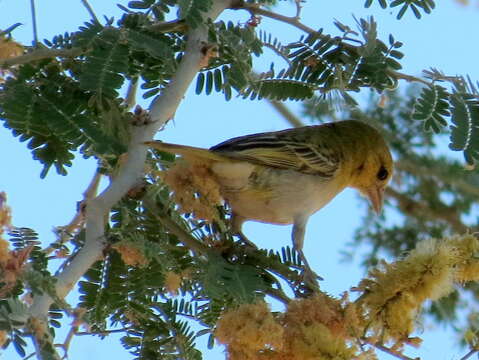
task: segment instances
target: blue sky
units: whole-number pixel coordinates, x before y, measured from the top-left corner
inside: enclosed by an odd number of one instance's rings
[[[364,0],[334,1],[310,0],[304,4],[302,21],[313,28],[325,27],[325,32],[337,33],[333,18],[354,27],[353,13],[357,18],[374,15],[378,23],[380,38],[385,39],[392,32],[397,40],[404,42],[403,72],[418,76],[423,69],[435,67],[451,75],[468,74],[475,80],[479,80],[477,34],[477,25],[479,21],[479,10],[476,6],[463,7],[451,0],[437,2],[437,9],[419,21],[409,13],[400,21],[396,20],[394,11],[380,9],[377,4],[368,9],[363,8]],[[0,128],[0,165],[1,173],[0,190],[7,193],[15,225],[31,227],[39,232],[42,240],[46,245],[53,240],[52,228],[69,222],[75,211],[76,204],[94,172],[95,164],[93,160],[77,159],[66,177],[59,176],[52,170],[45,180],[38,178],[42,166],[32,160],[29,150],[9,133],[8,129]],[[234,136],[263,131],[278,130],[289,126],[267,103],[238,99],[225,102],[222,95],[196,96],[193,89],[188,92],[175,117],[157,137],[165,141],[207,147]],[[355,285],[364,274],[355,263],[340,263],[340,251],[350,239],[363,214],[365,205],[352,190],[346,190],[324,209],[311,218],[305,240],[305,250],[312,267],[326,279],[321,283],[322,289],[337,295]],[[40,40],[65,31],[75,31],[89,16],[79,0],[45,0],[36,2]],[[426,322],[423,326],[426,340],[419,351],[408,351],[412,355],[440,359],[460,358],[465,352],[455,346],[456,342],[452,335]],[[0,30],[18,22],[24,24],[14,32],[15,39],[30,45],[32,37],[31,17],[27,0],[0,0]],[[79,359],[88,356],[98,358],[106,355],[120,360],[133,358],[121,348],[115,337],[109,337],[102,341],[92,337],[81,337],[73,340],[69,359]],[[258,246],[277,249],[290,243],[290,227],[246,223],[245,232]],[[281,26],[264,18],[260,27],[275,34],[284,43],[298,39],[300,32],[288,26]],[[120,11],[112,1],[92,0],[91,4],[98,15],[118,16]],[[244,12],[228,11],[222,18],[245,21],[249,18]],[[221,348],[217,348],[213,351],[205,353],[205,359],[224,359]],[[294,13],[288,2],[282,2],[281,12],[288,15]],[[18,358],[14,351],[10,350],[3,355],[8,359]],[[268,67],[271,58],[257,63]],[[146,108],[149,102],[141,102]],[[62,335],[56,341],[63,341]],[[391,358],[381,355],[381,359]]]

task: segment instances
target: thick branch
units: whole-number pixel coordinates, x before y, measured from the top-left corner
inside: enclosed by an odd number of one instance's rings
[[[188,87],[199,70],[203,59],[205,55],[203,51],[208,38],[206,28],[200,26],[189,33],[185,52],[177,71],[161,95],[154,99],[150,109],[151,123],[141,126],[132,127],[132,134],[127,155],[127,160],[109,186],[98,196],[90,201],[86,207],[86,237],[84,246],[58,276],[55,287],[58,297],[64,298],[82,276],[91,266],[94,262],[101,258],[105,243],[104,231],[105,227],[105,216],[110,210],[126,193],[132,187],[142,179],[147,148],[143,143],[152,139],[154,134],[163,127],[166,122],[172,118]],[[34,340],[39,358],[43,358],[41,349],[48,348],[49,352],[53,350],[52,339],[47,339],[47,312],[53,301],[51,297],[45,294],[36,297],[30,310],[32,318],[41,323],[44,330],[42,336],[35,336]],[[205,16],[214,19],[226,8],[230,5],[230,1],[215,0],[211,9]]]

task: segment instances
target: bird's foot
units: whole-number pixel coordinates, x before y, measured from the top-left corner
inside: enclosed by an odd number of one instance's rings
[[[249,247],[255,250],[259,248],[251,241],[241,232],[236,233],[238,234],[234,234],[239,237],[239,239],[242,243],[248,247]]]
[[[322,277],[318,275],[308,267],[305,267],[303,270],[301,277],[302,277],[302,282],[303,282],[306,289],[305,289],[307,293],[313,293],[319,291],[319,286],[318,281],[320,281],[324,279]]]

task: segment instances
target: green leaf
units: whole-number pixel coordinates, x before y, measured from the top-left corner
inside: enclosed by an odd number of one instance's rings
[[[474,164],[475,161],[479,160],[479,102],[475,96],[468,94],[455,92],[451,95],[452,115],[452,122],[449,148],[455,151],[463,151],[465,159],[469,164]]]
[[[449,94],[445,88],[439,85],[434,85],[430,87],[424,87],[421,93],[417,99],[413,109],[412,118],[418,120],[424,121],[424,126],[427,131],[432,130],[437,133],[440,132],[443,127],[447,125],[447,122],[444,117],[449,116]]]
[[[179,0],[178,4],[180,11],[180,17],[185,20],[187,24],[193,28],[197,27],[205,21],[202,16],[202,12],[206,12],[210,9],[212,4],[212,0]]]
[[[124,81],[124,77],[122,74],[126,73],[128,69],[128,60],[129,50],[127,46],[123,44],[122,35],[118,29],[110,28],[106,28],[95,40],[95,45],[92,51],[86,54],[86,59],[83,65],[80,80],[80,85],[82,89],[91,91],[98,96],[97,103],[101,105],[101,99],[103,96],[112,99],[118,96],[117,90],[121,87]]]
[[[210,255],[206,264],[205,262],[205,270],[202,276],[204,283],[204,290],[212,299],[222,299],[231,297],[241,302],[251,302],[258,298],[264,296],[259,293],[269,287],[262,277],[260,269],[250,265],[229,262],[220,256],[216,255]]]
[[[250,98],[251,100],[264,98],[283,101],[284,100],[303,100],[312,97],[314,93],[314,88],[310,85],[301,81],[298,81],[286,79],[263,79],[255,82],[249,87],[242,92],[243,98]]]
[[[197,95],[201,94],[202,90],[203,91],[205,80],[205,76],[204,72],[200,72],[199,74],[198,72],[197,78],[195,91]]]
[[[153,57],[157,59],[165,61],[173,56],[172,45],[170,41],[164,35],[139,31],[132,29],[128,29],[128,41],[132,48],[136,50],[142,50],[146,52]]]
[[[210,95],[212,91],[214,79],[213,81],[213,73],[212,71],[208,71],[206,74],[205,95]]]

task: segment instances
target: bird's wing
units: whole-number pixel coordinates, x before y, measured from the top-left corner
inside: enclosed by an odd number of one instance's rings
[[[325,178],[329,178],[333,177],[339,166],[340,160],[334,153],[333,149],[328,149],[317,144],[311,144],[305,141],[300,141],[287,136],[283,136],[279,133],[264,133],[240,137],[228,140],[211,148],[211,151],[233,159],[248,161],[254,163],[277,168],[294,170],[303,173],[321,176]]]

